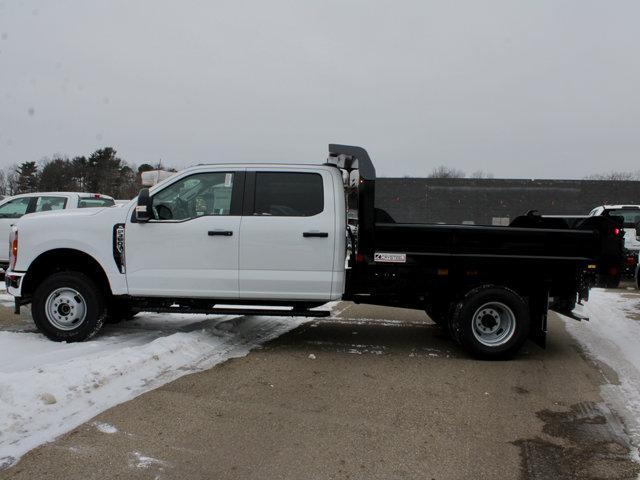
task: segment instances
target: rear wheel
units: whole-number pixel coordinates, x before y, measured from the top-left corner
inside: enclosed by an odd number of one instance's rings
[[[74,342],[87,340],[95,335],[101,328],[106,315],[106,309],[103,294],[94,281],[84,273],[68,271],[56,273],[48,277],[36,288],[32,298],[32,316],[37,327],[49,338],[56,341]]]
[[[466,350],[475,355],[486,358],[508,358],[517,352],[525,342],[530,328],[530,319],[528,306],[522,297],[512,290],[504,287],[490,286],[483,286],[470,291],[457,305],[451,319],[451,331],[453,336]]]

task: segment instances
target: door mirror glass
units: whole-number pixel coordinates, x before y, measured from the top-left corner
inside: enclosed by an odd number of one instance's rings
[[[153,213],[151,200],[148,188],[144,188],[139,191],[138,200],[135,213],[136,215],[136,220],[139,222],[146,222],[153,218]]]

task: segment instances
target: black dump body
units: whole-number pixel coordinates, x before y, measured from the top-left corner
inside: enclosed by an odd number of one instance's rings
[[[595,285],[600,275],[606,275],[610,266],[619,264],[622,254],[620,234],[616,234],[615,222],[603,217],[596,217],[573,229],[554,221],[545,226],[545,219],[534,220],[525,216],[515,219],[512,226],[503,227],[493,226],[377,223],[374,229],[374,252],[406,254],[405,262],[379,263],[366,258],[362,264],[355,263],[352,294],[357,296],[360,292],[378,297],[379,302],[391,304],[419,300],[419,295],[443,297],[454,291],[464,291],[479,284],[492,283],[510,286],[522,292],[543,288],[553,297],[574,295],[579,292],[585,298],[589,286]]]
[[[615,217],[547,218],[532,212],[517,218],[508,226],[447,225],[433,224],[396,224],[386,212],[376,209],[373,203],[375,188],[375,170],[365,150],[358,147],[331,145],[329,163],[347,171],[359,169],[359,179],[356,192],[358,211],[357,237],[353,241],[356,247],[351,259],[344,298],[357,302],[425,309],[430,314],[449,307],[473,288],[493,284],[513,289],[529,302],[532,314],[537,319],[531,336],[544,340],[548,300],[553,299],[558,310],[570,315],[576,300],[587,299],[589,288],[620,266],[622,260],[623,236]]]

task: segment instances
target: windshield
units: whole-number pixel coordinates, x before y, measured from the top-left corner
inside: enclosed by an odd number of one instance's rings
[[[630,228],[631,227],[635,229],[636,223],[640,222],[640,209],[638,208],[630,209],[611,209],[605,211],[605,215],[610,216],[620,216],[624,218],[624,227]]]
[[[100,198],[80,198],[78,204],[78,208],[106,207],[109,207],[115,205],[115,201],[111,198],[102,197]]]

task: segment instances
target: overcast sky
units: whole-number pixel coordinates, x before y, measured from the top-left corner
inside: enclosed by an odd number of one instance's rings
[[[435,166],[444,164],[471,172],[482,168],[498,177],[579,178],[598,171],[640,169],[640,8],[638,0],[594,1],[588,0],[310,1],[261,1],[0,0],[0,167],[57,154],[72,155],[87,154],[100,146],[113,146],[125,160],[137,164],[159,160],[178,168],[197,163],[252,161],[317,163],[324,161],[329,141],[367,147],[381,176],[426,175]]]

